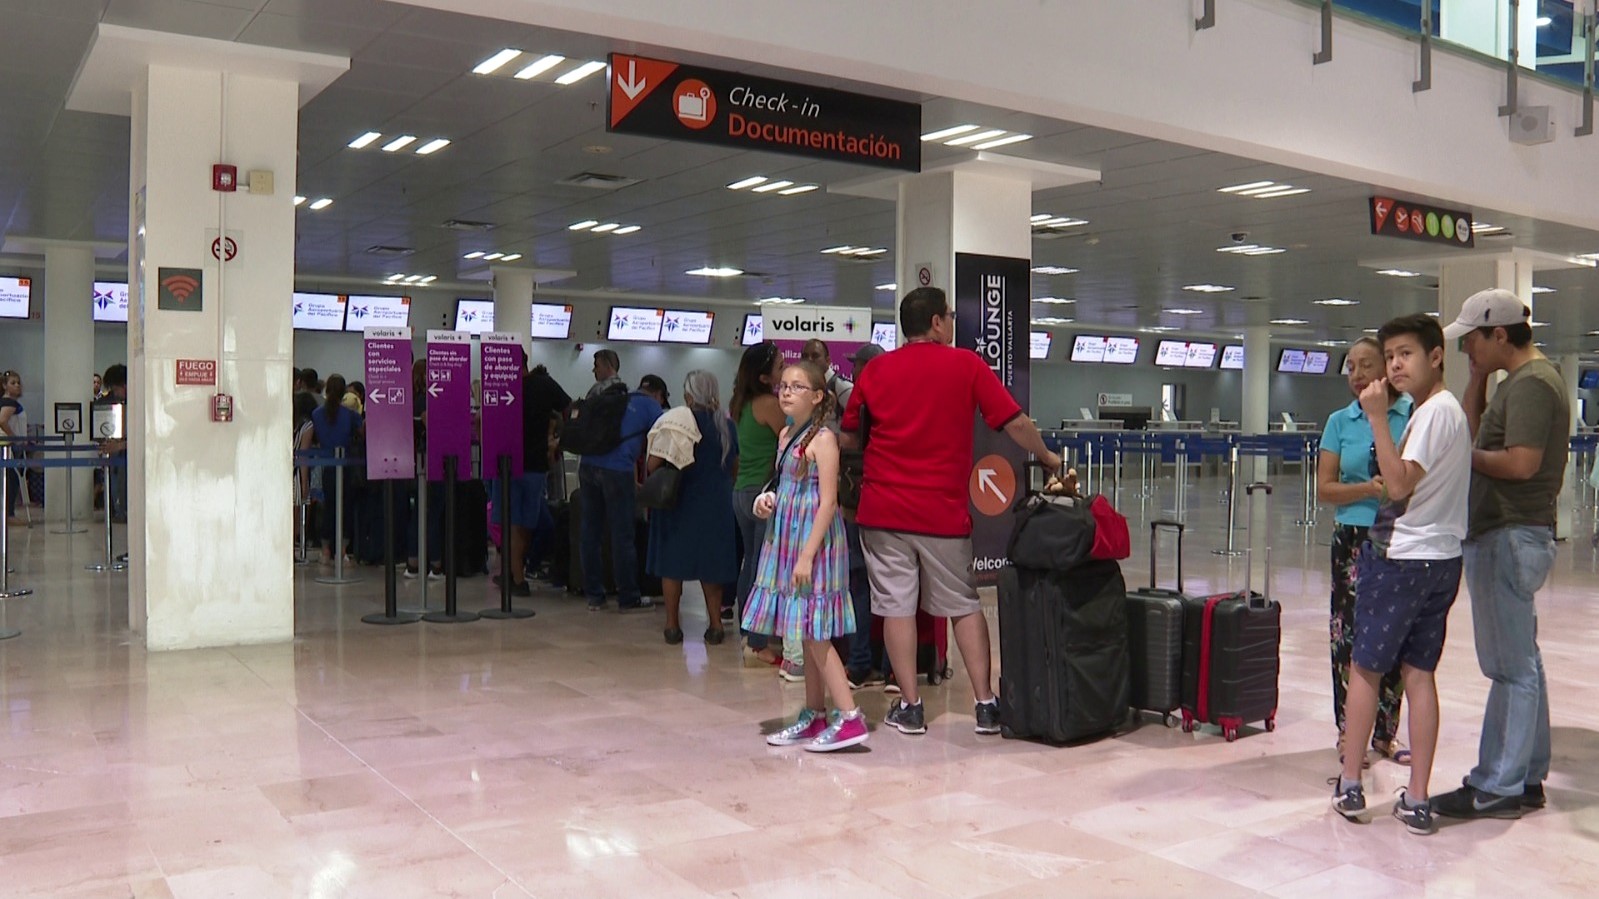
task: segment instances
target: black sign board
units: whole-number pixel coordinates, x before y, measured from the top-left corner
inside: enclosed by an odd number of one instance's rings
[[[921,108],[918,104],[627,55],[611,54],[608,102],[608,131],[693,141],[917,172],[921,168]]]
[[[1466,248],[1474,248],[1473,219],[1469,212],[1444,209],[1424,203],[1416,203],[1373,195],[1370,199],[1371,231],[1373,235],[1389,236]]]

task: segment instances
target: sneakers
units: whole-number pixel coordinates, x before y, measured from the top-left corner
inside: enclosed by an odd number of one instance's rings
[[[847,671],[847,678],[852,690],[857,690],[885,685],[886,679],[881,673],[873,670]]]
[[[513,581],[510,590],[511,595],[517,597],[531,597],[532,593],[530,585],[526,581],[518,582]],[[502,580],[499,575],[495,575],[492,580],[496,587],[502,587]]]
[[[1520,806],[1523,811],[1535,810],[1544,808],[1547,803],[1543,782],[1525,784],[1521,799]]]
[[[992,735],[1001,733],[999,717],[999,709],[997,698],[984,702],[979,702],[974,705],[975,725],[975,733],[982,735]]]
[[[795,663],[786,658],[780,663],[778,674],[780,678],[789,683],[799,683],[804,681],[804,662]]]
[[[867,740],[869,735],[863,714],[858,709],[853,713],[839,716],[821,734],[811,741],[804,744],[803,749],[810,752],[830,752],[861,744]]]
[[[1346,819],[1357,822],[1364,822],[1366,815],[1366,802],[1362,785],[1357,783],[1345,789],[1340,789],[1340,777],[1336,776],[1330,779],[1334,789],[1332,800],[1332,808]]]
[[[1393,806],[1392,815],[1404,824],[1411,834],[1430,835],[1436,832],[1437,826],[1429,803],[1424,801],[1414,806],[1409,804],[1408,792],[1401,788],[1400,796]]]
[[[767,735],[766,740],[767,744],[773,746],[788,746],[808,743],[821,735],[830,728],[825,714],[820,714],[809,708],[804,708],[800,712],[794,724],[777,732]]]
[[[914,706],[908,705],[901,699],[894,702],[884,719],[885,724],[893,727],[904,734],[915,735],[926,734],[923,703],[919,702]]]
[[[641,598],[639,602],[635,604],[624,604],[618,603],[618,612],[623,614],[651,610],[655,607],[653,601],[648,598]]]
[[[1464,819],[1482,818],[1517,819],[1521,818],[1521,796],[1498,796],[1481,791],[1469,785],[1464,785],[1458,789],[1431,799],[1431,809],[1433,813],[1445,817]]]

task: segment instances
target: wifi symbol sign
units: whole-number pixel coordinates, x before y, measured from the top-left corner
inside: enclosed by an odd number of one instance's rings
[[[159,278],[160,292],[158,305],[160,309],[184,311],[201,311],[201,302],[197,301],[191,305],[188,300],[200,292],[202,283],[202,272],[197,269],[164,268],[159,268]]]

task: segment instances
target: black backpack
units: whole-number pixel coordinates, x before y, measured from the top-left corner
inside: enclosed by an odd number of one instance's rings
[[[561,451],[582,456],[603,455],[612,452],[627,439],[638,436],[637,433],[624,436],[621,430],[624,417],[630,401],[630,393],[624,385],[618,384],[608,388],[596,396],[572,402],[566,414],[560,438]]]

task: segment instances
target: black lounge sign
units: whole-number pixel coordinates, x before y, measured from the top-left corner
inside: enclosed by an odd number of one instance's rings
[[[611,54],[608,100],[608,131],[707,143],[917,172],[920,168],[921,107],[917,104],[629,55]]]

